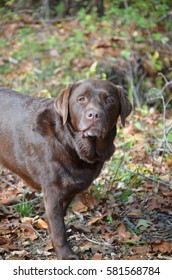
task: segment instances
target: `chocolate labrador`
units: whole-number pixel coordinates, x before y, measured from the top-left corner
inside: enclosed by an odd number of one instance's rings
[[[114,146],[113,142],[116,135],[116,125],[119,115],[124,126],[125,120],[131,111],[131,105],[128,99],[123,93],[121,87],[115,85],[108,81],[90,79],[78,82],[70,85],[56,98],[49,99],[30,97],[16,92],[12,90],[0,87],[0,161],[4,166],[17,174],[34,188],[43,192],[46,214],[48,221],[52,242],[58,259],[78,259],[70,247],[67,241],[64,220],[64,216],[67,208],[74,196],[82,191],[87,189],[92,182],[99,174],[105,161],[110,159],[114,151]]]

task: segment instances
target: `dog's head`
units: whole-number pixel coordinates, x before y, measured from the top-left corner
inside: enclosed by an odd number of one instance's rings
[[[64,124],[68,121],[70,122],[75,131],[80,132],[83,137],[91,137],[104,138],[110,130],[111,131],[116,124],[119,115],[120,115],[123,126],[125,125],[125,121],[126,117],[130,114],[132,108],[131,104],[128,99],[123,92],[122,88],[111,83],[112,82],[101,80],[84,80],[68,86],[55,100],[54,104],[56,110],[62,118]]]

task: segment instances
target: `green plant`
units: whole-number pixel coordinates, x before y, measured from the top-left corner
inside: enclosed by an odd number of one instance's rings
[[[93,9],[92,13],[91,14],[87,14],[85,9],[83,8],[82,7],[78,13],[78,18],[82,27],[85,27],[85,33],[92,32],[94,32],[96,29],[95,22],[98,22],[98,19],[96,10]]]
[[[164,19],[168,16],[167,15],[170,10],[171,9],[170,4],[167,0],[162,0],[150,1],[146,0],[144,1],[140,0],[136,1],[130,1],[128,4],[128,1],[119,0],[114,0],[109,2],[109,6],[107,11],[105,17],[115,19],[119,18],[122,19],[122,23],[126,26],[133,22],[135,25],[144,29],[148,29],[153,28],[157,26],[160,18]],[[166,25],[168,29],[172,29],[172,23],[169,23],[172,21],[166,21]]]
[[[105,195],[102,191],[103,189],[103,185],[99,183],[98,183],[94,185],[94,190],[93,188],[94,196],[99,200],[103,199]]]
[[[17,31],[17,36],[21,39],[25,39],[26,37],[27,36],[35,34],[34,33],[33,29],[26,27],[22,28]]]
[[[15,211],[21,214],[22,216],[27,217],[31,216],[34,212],[33,206],[25,197],[25,195],[22,199],[22,202],[15,206],[14,207]]]
[[[113,222],[113,217],[109,215],[108,217],[107,215],[107,220],[109,223],[110,224],[114,223]]]
[[[131,189],[126,189],[126,191],[125,189],[119,197],[118,195],[118,199],[122,202],[127,202],[129,198],[132,194],[133,193]]]

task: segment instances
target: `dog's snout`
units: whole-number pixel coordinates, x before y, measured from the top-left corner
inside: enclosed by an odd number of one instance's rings
[[[101,119],[103,114],[101,114],[103,113],[99,111],[94,109],[90,109],[86,111],[86,118],[89,120],[96,120]]]

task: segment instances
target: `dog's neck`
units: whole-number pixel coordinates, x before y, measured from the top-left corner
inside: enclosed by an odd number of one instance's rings
[[[70,123],[66,123],[66,130],[69,134],[70,132],[70,138],[69,136],[70,141],[69,145],[71,145],[71,147],[74,147],[77,154],[80,159],[90,164],[93,164],[97,162],[101,162],[104,163],[107,159],[108,161],[114,152],[115,148],[113,142],[116,135],[116,125],[111,131],[111,132],[106,135],[105,138],[89,137],[83,137],[83,135],[79,132],[74,130],[71,124]],[[73,142],[71,144],[71,138]]]

